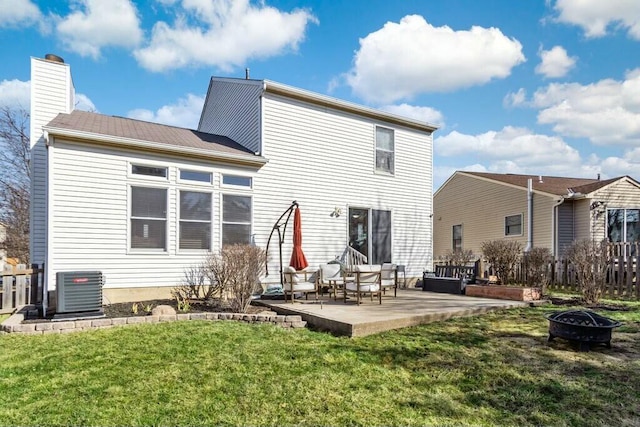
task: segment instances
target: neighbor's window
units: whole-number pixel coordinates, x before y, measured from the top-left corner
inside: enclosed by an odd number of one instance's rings
[[[150,176],[167,178],[167,167],[157,167],[140,165],[132,164],[132,174]]]
[[[517,215],[513,215],[505,217],[505,236],[522,235],[522,213]]]
[[[252,200],[250,196],[229,195],[225,194],[222,201],[223,205],[222,228],[222,244],[224,245],[240,243],[248,245],[251,241],[251,222]]]
[[[212,175],[210,172],[205,172],[186,170],[180,169],[180,179],[183,180],[194,181],[198,182],[211,183],[211,179]]]
[[[459,225],[454,225],[452,231],[453,238],[453,242],[452,247],[454,252],[461,251],[462,249],[462,226],[461,224]]]
[[[252,178],[243,176],[233,175],[223,175],[223,182],[222,180],[223,185],[229,185],[246,187],[251,188],[252,184]]]
[[[139,187],[131,187],[131,248],[160,249],[166,250],[167,199],[167,189]]]
[[[640,241],[640,209],[607,209],[607,235],[610,242],[635,242]]]
[[[387,172],[393,174],[394,172],[394,131],[391,129],[380,127],[376,127],[376,170]]]
[[[205,249],[209,250],[211,247],[211,204],[212,198],[210,193],[187,191],[180,191],[180,226],[179,249]]]

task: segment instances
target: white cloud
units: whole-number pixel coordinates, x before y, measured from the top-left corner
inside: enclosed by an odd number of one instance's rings
[[[576,61],[576,57],[569,57],[566,50],[560,46],[555,46],[549,50],[542,50],[538,53],[541,58],[541,63],[535,68],[535,72],[542,75],[547,78],[557,78],[564,77],[575,65]]]
[[[185,98],[178,99],[177,103],[163,106],[155,112],[147,109],[136,109],[129,112],[127,116],[135,119],[164,124],[186,128],[193,129],[197,128],[204,103],[204,97],[190,94]]]
[[[25,82],[15,79],[11,80],[4,80],[0,81],[0,107],[21,108],[29,110],[30,102],[30,81]]]
[[[380,103],[391,103],[401,99],[410,99],[419,93],[450,91],[470,86],[484,84],[493,79],[507,77],[515,66],[525,61],[521,44],[516,40],[505,36],[499,29],[474,26],[469,30],[455,31],[448,26],[434,27],[417,14],[403,17],[399,23],[389,22],[381,29],[360,39],[360,48],[356,53],[353,67],[346,76],[346,81],[357,95],[368,101]]]
[[[537,90],[533,96],[532,105],[540,109],[538,116],[538,122],[552,125],[555,131],[565,136],[586,138],[598,145],[640,145],[640,68],[627,73],[623,81],[607,79],[588,85],[583,85],[576,83],[558,84],[554,83]]]
[[[261,3],[256,7],[247,0],[183,0],[173,25],[163,22],[157,22],[153,28],[150,43],[143,48],[137,50],[133,53],[140,65],[149,70],[158,72],[190,66],[214,66],[226,72],[244,64],[248,60],[254,58],[265,58],[281,54],[288,49],[296,51],[300,42],[304,40],[307,24],[318,21],[308,10],[296,9],[291,12],[284,12]],[[163,1],[167,6],[174,2]]]
[[[441,112],[430,107],[414,106],[405,103],[398,105],[388,105],[380,107],[381,110],[388,112],[392,114],[410,118],[413,119],[436,125],[441,128],[444,126],[444,118]]]
[[[566,23],[576,25],[582,28],[587,37],[601,37],[607,35],[607,29],[611,26],[624,29],[628,32],[629,37],[640,40],[640,2],[636,0],[582,0],[578,1],[574,0],[558,0],[555,5],[555,9],[559,14],[557,18],[558,22]]]
[[[524,88],[520,88],[517,92],[513,93],[509,93],[504,97],[503,102],[503,106],[508,107],[517,107],[527,105],[526,96],[526,91]]]
[[[97,112],[96,107],[89,97],[85,95],[80,93],[75,93],[75,104],[74,108],[80,110],[93,112]]]
[[[453,167],[445,166],[447,157],[459,164],[461,159],[472,163],[472,169],[468,167],[456,167],[455,170],[483,170],[500,173],[542,174],[560,176],[595,176],[600,170],[597,158],[583,159],[578,151],[558,137],[532,133],[529,129],[508,126],[499,131],[491,131],[477,135],[466,135],[455,131],[434,140],[435,153],[443,170]]]
[[[138,46],[143,36],[136,8],[130,0],[77,0],[72,3],[73,10],[67,17],[55,17],[57,33],[65,48],[82,56],[87,56],[96,59],[100,57],[102,48],[113,46],[132,48]]]
[[[29,0],[0,0],[0,28],[5,27],[22,27],[37,24],[42,18],[42,14],[37,6]]]

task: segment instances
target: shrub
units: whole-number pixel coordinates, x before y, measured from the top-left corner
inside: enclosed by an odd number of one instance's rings
[[[236,312],[246,312],[251,300],[251,296],[259,287],[259,278],[263,272],[266,260],[265,251],[255,246],[237,244],[225,246],[219,253],[213,253],[208,256],[204,265],[205,273],[214,284],[228,297],[230,308]]]
[[[582,295],[583,302],[589,305],[598,303],[600,299],[606,283],[608,267],[610,265],[611,255],[606,241],[597,242],[589,239],[582,239],[584,240],[574,241],[571,246],[567,249],[566,256],[575,270],[577,282]]]
[[[540,288],[540,292],[544,295],[546,292],[547,287],[550,281],[549,270],[549,262],[551,258],[551,251],[547,248],[537,247],[533,247],[529,252],[525,254],[525,264],[528,286],[536,286]]]
[[[474,258],[474,253],[470,250],[466,250],[462,249],[460,250],[450,250],[441,258],[446,264],[451,265],[466,265],[470,263]]]
[[[499,283],[506,284],[509,280],[516,264],[520,257],[522,250],[521,244],[517,241],[497,240],[487,241],[482,243],[481,247],[483,255],[487,261],[491,264],[496,273]]]

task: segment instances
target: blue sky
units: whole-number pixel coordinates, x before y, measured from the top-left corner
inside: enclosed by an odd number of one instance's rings
[[[380,0],[266,0],[262,2],[237,0],[0,0],[0,105],[29,107],[30,58],[55,52],[70,64],[80,107],[103,113],[196,128],[210,75],[243,77],[248,67],[252,78],[268,79],[439,125],[434,137],[434,191],[456,170],[464,170],[585,177],[630,175],[640,180],[640,0],[415,0],[396,1]]]

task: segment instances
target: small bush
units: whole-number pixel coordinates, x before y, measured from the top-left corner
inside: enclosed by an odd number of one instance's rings
[[[589,239],[582,239],[584,240],[574,241],[571,246],[567,249],[566,256],[569,260],[575,271],[577,280],[582,296],[583,302],[589,305],[598,303],[601,297],[606,284],[607,274],[611,259],[611,254],[606,241],[597,242]]]
[[[255,246],[238,244],[225,246],[219,253],[211,253],[205,262],[205,271],[209,278],[228,298],[231,309],[237,312],[246,312],[251,300],[251,296],[259,287],[259,278],[263,272],[266,260],[265,251]]]
[[[491,264],[497,275],[499,283],[504,284],[508,283],[516,264],[520,258],[522,250],[522,246],[518,241],[506,240],[487,241],[482,243],[481,247],[483,255],[487,261]]]
[[[463,266],[468,264],[474,259],[474,255],[471,250],[467,250],[461,249],[463,250],[450,250],[441,258],[446,264],[451,265],[461,265]]]
[[[537,247],[533,247],[529,252],[525,254],[525,263],[528,286],[532,286],[539,287],[542,294],[546,294],[547,287],[550,281],[549,264],[551,257],[551,251],[547,248]]]

